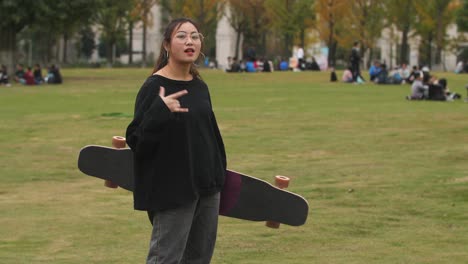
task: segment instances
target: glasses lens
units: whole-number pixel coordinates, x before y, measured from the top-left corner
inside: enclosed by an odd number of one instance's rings
[[[203,35],[200,33],[192,33],[191,36],[192,40],[195,41],[202,41],[203,39]]]
[[[176,34],[175,37],[176,39],[180,41],[184,41],[187,37],[187,34],[182,32],[180,32]]]

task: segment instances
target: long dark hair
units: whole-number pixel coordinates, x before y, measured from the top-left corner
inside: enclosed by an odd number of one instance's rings
[[[153,74],[168,64],[168,57],[167,52],[164,46],[166,45],[170,45],[173,32],[179,28],[183,24],[188,22],[195,26],[198,32],[200,27],[192,20],[188,18],[179,18],[171,21],[166,28],[163,36],[164,38],[161,44],[160,53],[155,66],[153,70]],[[195,78],[201,79],[200,75],[194,64],[192,64],[189,71],[191,75]],[[201,50],[203,49],[203,41],[202,43]]]

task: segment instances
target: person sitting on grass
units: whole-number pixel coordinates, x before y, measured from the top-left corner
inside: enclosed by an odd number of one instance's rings
[[[235,57],[232,59],[232,63],[230,64],[230,68],[225,71],[227,72],[241,72],[241,68],[239,63],[237,57]]]
[[[415,79],[415,74],[419,73],[419,67],[415,65],[412,68],[412,69],[409,76],[406,80],[407,83],[412,84]]]
[[[34,80],[34,77],[31,67],[28,67],[27,70],[24,75],[25,85],[34,85],[36,84]]]
[[[370,68],[369,70],[370,80],[373,81],[378,77],[382,70],[380,62],[376,60]]]
[[[442,87],[444,94],[446,98],[446,101],[452,101],[456,99],[461,99],[461,95],[457,93],[453,92],[450,91],[448,87],[448,83],[446,79],[444,78],[442,78],[438,80],[438,84]]]
[[[282,71],[288,71],[289,69],[289,65],[287,61],[283,59],[282,59],[279,65],[279,70]]]
[[[411,72],[410,72],[406,63],[403,63],[401,66],[401,68],[399,70],[400,75],[402,79],[402,84],[405,84],[410,76]]]
[[[330,70],[331,71],[330,76],[330,81],[332,82],[336,82],[337,80],[337,76],[335,70],[335,68],[333,67],[331,67]]]
[[[45,80],[48,84],[61,84],[62,82],[62,77],[59,70],[55,65],[51,65],[49,68],[48,73]]]
[[[403,80],[403,79],[400,73],[400,69],[397,67],[396,67],[390,72],[389,76],[389,80],[386,82],[389,84],[402,84]]]
[[[422,75],[422,80],[423,84],[427,85],[433,82],[434,76],[431,75],[429,67],[425,66],[424,66],[422,67],[421,68],[421,72],[420,72]]]
[[[246,72],[250,72],[248,73],[252,72],[252,73],[257,71],[255,65],[254,59],[252,59],[246,62]]]
[[[464,68],[464,64],[463,61],[459,61],[456,66],[456,67],[454,71],[456,74],[463,73]]]
[[[428,86],[423,84],[422,80],[423,80],[422,74],[420,73],[415,73],[414,76],[415,78],[412,84],[411,89],[411,95],[406,97],[406,99],[411,100],[420,100],[427,99],[428,97]]]
[[[12,85],[9,82],[9,77],[7,71],[7,67],[5,65],[1,65],[0,74],[0,85],[4,85],[8,87]]]
[[[344,70],[342,77],[342,81],[346,83],[353,83],[353,78],[352,69],[353,68],[349,67],[348,68]]]
[[[16,66],[16,70],[15,74],[14,79],[17,83],[24,84],[25,84],[24,74],[25,74],[22,64],[17,64]]]
[[[375,83],[378,84],[389,84],[390,80],[389,79],[389,72],[388,72],[386,64],[382,64],[381,67],[381,71],[378,75],[374,80]]]
[[[33,73],[35,82],[37,84],[41,84],[45,81],[44,80],[42,76],[42,70],[39,64],[35,64]]]
[[[263,61],[263,67],[262,72],[273,72],[272,62],[266,58],[264,58]]]

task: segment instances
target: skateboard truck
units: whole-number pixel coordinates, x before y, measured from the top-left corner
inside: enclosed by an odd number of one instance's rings
[[[125,148],[126,146],[126,139],[123,137],[117,136],[113,136],[112,141],[112,146],[117,149]],[[104,184],[106,187],[113,188],[118,188],[118,185],[114,183],[109,180],[105,180]]]
[[[279,175],[275,176],[275,186],[279,188],[280,189],[286,189],[289,185],[290,178],[289,178],[285,176],[284,176]],[[267,221],[266,224],[267,227],[278,229],[280,225],[280,223],[271,221]]]

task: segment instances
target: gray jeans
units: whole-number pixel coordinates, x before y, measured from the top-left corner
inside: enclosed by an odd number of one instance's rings
[[[153,228],[151,237],[149,253],[147,259],[147,264],[178,264],[182,263],[195,264],[206,264],[210,263],[214,250],[216,240],[219,210],[220,194],[217,194],[201,198],[189,204],[178,208],[155,213],[153,219]]]

